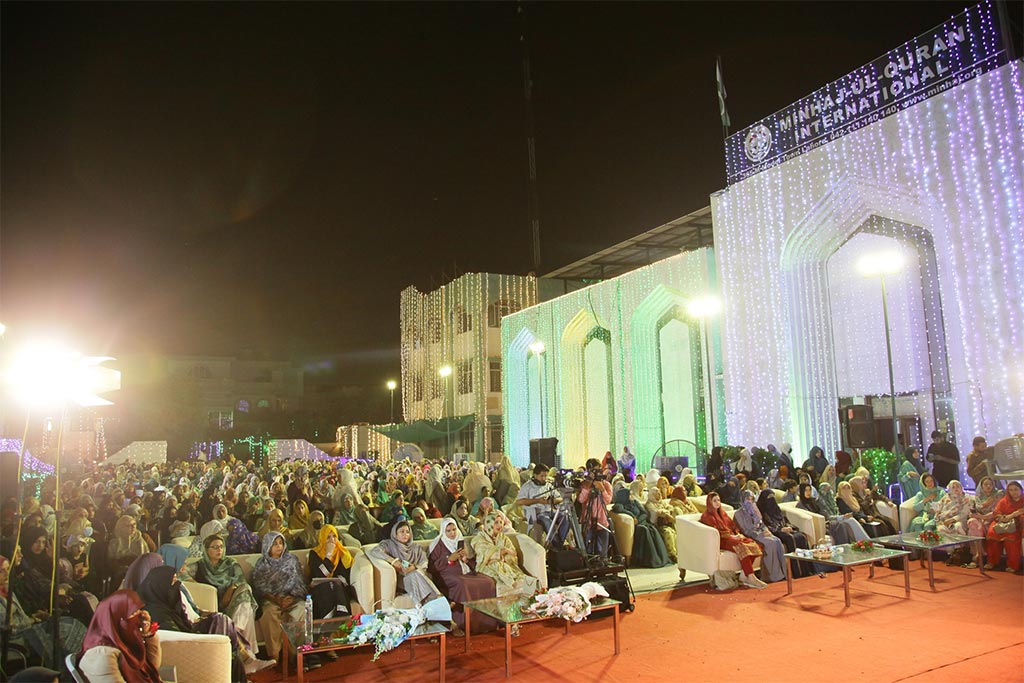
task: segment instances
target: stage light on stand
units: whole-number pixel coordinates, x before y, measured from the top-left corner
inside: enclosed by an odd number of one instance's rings
[[[394,424],[394,392],[397,387],[397,383],[393,380],[389,380],[386,384],[386,386],[390,393],[390,415],[389,424]]]

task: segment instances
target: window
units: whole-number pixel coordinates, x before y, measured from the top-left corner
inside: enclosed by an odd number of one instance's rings
[[[501,319],[506,316],[519,311],[521,306],[514,300],[499,300],[492,304],[488,308],[488,326],[497,328],[500,327]]]
[[[457,380],[458,384],[457,386],[459,394],[468,394],[473,392],[473,370],[471,361],[464,361],[459,363],[457,368],[458,374]]]
[[[196,379],[211,379],[213,375],[207,367],[202,365],[195,365],[188,370],[188,375]]]
[[[233,411],[208,411],[208,423],[210,428],[225,430],[230,430],[233,426]]]
[[[490,392],[502,392],[502,385],[501,360],[492,360],[489,362],[490,376]]]
[[[236,405],[236,409],[238,412],[247,413],[250,411],[250,402],[244,399],[240,399]]]
[[[471,426],[461,431],[459,435],[460,450],[465,453],[471,453],[475,452],[475,431]]]
[[[472,316],[461,306],[457,306],[454,311],[453,314],[456,332],[458,334],[464,333],[472,330]]]
[[[489,426],[489,449],[490,453],[498,453],[503,452],[503,424],[493,424]]]

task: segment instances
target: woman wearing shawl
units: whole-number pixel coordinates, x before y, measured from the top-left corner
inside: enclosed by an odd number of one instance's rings
[[[251,588],[245,580],[241,566],[233,558],[225,556],[225,543],[220,537],[212,536],[204,541],[205,550],[204,554],[195,567],[195,581],[216,587],[219,611],[230,617],[234,622],[237,629],[251,646],[255,646],[257,639],[255,614],[258,607]]]
[[[427,574],[428,560],[427,555],[421,547],[412,542],[412,532],[407,520],[400,520],[391,530],[390,538],[379,543],[376,547],[369,550],[368,554],[375,559],[390,564],[395,568],[399,591],[407,593],[417,606],[422,605],[440,596],[440,593]]]
[[[290,530],[285,527],[284,520],[284,515],[282,511],[276,507],[268,513],[263,524],[257,532],[261,540],[270,532],[275,532],[281,535],[287,544],[290,539]]]
[[[443,480],[441,467],[435,464],[429,467],[425,474],[425,494],[431,505],[439,510],[449,510],[452,504],[453,499],[445,489]],[[518,489],[518,480],[515,487]]]
[[[614,477],[618,472],[618,467],[615,459],[611,452],[612,451],[607,451],[601,462],[601,466],[609,478]]]
[[[761,514],[761,518],[765,526],[785,547],[785,551],[791,553],[799,549],[805,549],[809,548],[809,542],[805,535],[791,525],[779,506],[774,494],[771,490],[760,491],[756,505]],[[815,573],[811,565],[803,562],[799,562],[794,565],[794,574],[797,578]]]
[[[822,484],[822,489],[817,500],[813,495],[813,487],[809,484],[800,484],[797,507],[825,517],[827,530],[836,544],[844,544],[869,539],[868,535],[860,524],[854,519],[852,514],[841,515],[831,485],[827,484]]]
[[[298,559],[288,551],[284,535],[275,531],[270,531],[262,539],[262,554],[252,572],[251,583],[254,596],[263,609],[259,622],[269,657],[280,662],[282,645],[281,623],[304,619],[306,582]]]
[[[996,505],[994,510],[995,516],[988,530],[986,547],[987,553],[985,568],[992,569],[999,563],[1003,548],[1005,548],[1007,558],[1006,571],[1013,571],[1018,574],[1022,573],[1021,562],[1022,520],[1024,516],[1024,492],[1019,482],[1011,481],[1007,486],[1005,495]],[[996,530],[996,523],[1013,522],[1013,531],[1009,533],[1001,533]]]
[[[670,564],[669,555],[662,536],[651,523],[646,507],[648,496],[644,479],[640,478],[633,481],[628,488],[624,488],[613,495],[613,511],[629,515],[634,518],[634,537],[632,553],[630,559],[630,566],[658,568]]]
[[[667,498],[663,498],[660,488],[656,487],[649,491],[648,500],[645,506],[648,513],[648,518],[658,531],[663,541],[671,563],[675,563],[677,559],[677,546],[675,522],[676,509],[669,503]]]
[[[920,476],[926,472],[924,464],[921,459],[919,449],[914,446],[908,446],[904,452],[904,457],[898,475],[898,479],[904,496],[904,500],[908,500],[914,497],[920,490]]]
[[[153,568],[164,565],[164,559],[157,553],[144,553],[137,558],[129,567],[123,580],[120,585],[120,590],[132,590],[137,592],[142,582]]]
[[[493,513],[484,518],[480,531],[471,541],[476,561],[476,568],[479,573],[492,578],[495,582],[496,596],[501,597],[507,595],[532,595],[539,587],[539,580],[524,573],[519,567],[517,550],[504,532],[504,519]]]
[[[309,522],[303,531],[292,537],[292,549],[304,549],[316,547],[319,542],[320,533],[326,524],[326,518],[324,513],[318,509],[309,514]]]
[[[623,450],[618,459],[618,472],[622,474],[627,481],[631,481],[635,478],[636,460],[635,455],[629,450],[628,446],[624,446]]]
[[[687,472],[688,468],[684,468],[683,475],[681,480],[688,497],[693,496],[700,496],[704,494],[702,487],[698,483],[696,477],[692,472]]]
[[[420,507],[414,507],[411,512],[411,527],[413,534],[413,540],[431,540],[438,536],[438,529],[427,521],[426,513]]]
[[[213,506],[213,519],[202,526],[199,533],[199,537],[204,540],[211,535],[225,535],[227,532],[227,525],[230,518],[225,504],[221,503]]]
[[[660,476],[657,481],[656,485],[661,495],[661,500],[667,501],[671,496],[673,488],[668,478],[664,476]]]
[[[493,477],[493,497],[498,504],[503,506],[512,503],[518,494],[520,483],[518,470],[516,469],[507,455],[502,455],[500,463]]]
[[[334,525],[348,526],[352,525],[355,521],[356,498],[352,493],[345,491],[341,496],[340,504],[335,513],[334,520]]]
[[[990,476],[984,476],[979,482],[973,501],[973,506],[968,521],[968,530],[970,536],[984,537],[990,524],[994,518],[996,506],[1005,493],[995,486],[995,482]]]
[[[483,462],[470,462],[468,472],[462,483],[462,491],[469,504],[473,505],[485,495],[483,491],[485,488],[489,491],[494,488],[491,480],[486,476]]]
[[[292,512],[288,520],[288,525],[289,535],[293,538],[304,530],[308,526],[310,519],[310,514],[307,502],[303,498],[298,498],[292,504],[291,508]]]
[[[959,535],[967,535],[967,525],[973,501],[966,495],[962,485],[959,481],[954,479],[947,485],[947,496],[943,498],[936,513],[936,531]]]
[[[864,511],[854,494],[853,485],[848,481],[838,483],[837,505],[840,514],[850,516],[860,524],[869,537],[874,538],[886,535],[881,525],[875,522],[869,514]]]
[[[467,537],[475,535],[480,521],[469,513],[469,505],[465,499],[460,498],[455,501],[450,512],[450,517],[454,519],[459,527],[460,532]]]
[[[258,552],[260,547],[260,540],[258,534],[251,532],[241,520],[236,518],[230,518],[227,523],[227,527],[226,550],[228,555],[239,555],[250,554]]]
[[[436,585],[444,585],[448,599],[459,604],[472,600],[496,597],[496,587],[494,579],[476,572],[476,559],[470,555],[463,536],[454,519],[448,517],[441,520],[443,532],[431,542],[428,558],[430,571]],[[497,622],[481,615],[472,621],[473,633],[483,633],[497,628]],[[464,612],[460,609],[453,612],[453,620],[459,629],[464,628],[465,622]]]
[[[819,485],[822,483],[828,483],[834,487],[838,478],[836,472],[834,465],[828,464],[825,468],[819,480]]]
[[[349,582],[353,556],[342,544],[337,529],[331,525],[324,525],[320,530],[317,546],[311,548],[308,558],[309,571],[312,586],[309,592],[313,601],[314,618],[318,619],[345,616],[361,612],[355,593]]]
[[[496,508],[494,498],[489,496],[485,496],[478,501],[472,513],[477,519],[482,519],[487,515],[493,512],[499,512]]]
[[[684,482],[674,488],[668,503],[673,506],[676,515],[691,514],[697,514],[699,511],[696,506],[689,498],[689,493]]]
[[[920,477],[921,490],[911,499],[916,516],[912,519],[909,531],[915,533],[924,530],[936,530],[935,514],[937,505],[946,496],[946,492],[938,486],[933,475],[926,473]]]
[[[848,481],[852,491],[853,497],[859,505],[860,509],[867,521],[872,522],[874,527],[879,531],[879,536],[894,535],[896,531],[889,519],[879,514],[876,499],[865,478],[859,474]]]
[[[389,524],[393,522],[400,516],[404,517],[408,519],[409,515],[405,507],[405,499],[404,494],[400,491],[396,491],[392,494],[390,502],[385,505],[378,518],[383,524]]]
[[[349,528],[349,534],[351,535],[363,545],[377,544],[380,540],[381,530],[384,525],[374,518],[367,507],[364,505],[358,505],[355,510],[355,521]]]
[[[734,469],[735,473],[743,473],[749,478],[754,475],[754,465],[751,452],[746,447],[740,449],[739,456]]]
[[[740,580],[745,585],[752,588],[762,589],[768,585],[762,581],[754,574],[753,565],[754,559],[762,554],[761,548],[758,544],[742,535],[733,522],[723,510],[720,496],[716,493],[710,493],[707,497],[707,507],[699,520],[704,524],[713,527],[719,532],[720,542],[720,549],[735,552],[740,562],[742,570]]]
[[[151,619],[149,614],[143,610],[143,601],[135,591],[119,590],[99,604],[89,626],[79,657],[78,667],[91,683],[160,683],[159,670],[161,662],[161,649],[158,635],[151,632]]]
[[[723,503],[736,507],[739,505],[739,495],[741,487],[738,477],[731,477],[721,485],[718,491],[720,497]]]
[[[763,521],[760,509],[756,506],[754,494],[748,490],[744,490],[740,496],[741,504],[734,514],[733,522],[745,536],[751,539],[761,546],[763,555],[761,565],[761,572],[766,578],[768,582],[775,582],[783,580],[786,576],[784,555],[786,551],[780,539],[774,536]]]
[[[136,558],[144,553],[152,551],[156,548],[149,548],[141,533],[137,529],[137,521],[129,515],[123,515],[117,520],[113,534],[107,545],[107,559],[111,574],[119,584],[127,568]]]

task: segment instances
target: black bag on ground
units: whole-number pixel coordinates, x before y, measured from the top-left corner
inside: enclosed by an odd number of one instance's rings
[[[624,577],[612,575],[595,579],[595,582],[603,586],[611,598],[620,602],[620,612],[630,612],[634,610],[635,606],[628,582]],[[607,617],[614,613],[610,610],[601,610],[590,613],[589,619],[595,619]]]

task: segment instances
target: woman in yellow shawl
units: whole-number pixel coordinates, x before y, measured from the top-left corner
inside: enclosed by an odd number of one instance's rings
[[[353,557],[349,550],[341,543],[338,531],[333,525],[324,525],[319,532],[319,544],[309,551],[308,561],[314,617],[318,619],[360,614],[361,610],[353,588],[350,584],[350,570],[353,563]]]
[[[266,520],[258,530],[257,533],[261,540],[269,532],[277,532],[281,534],[287,543],[291,543],[291,534],[289,529],[285,527],[283,512],[279,509],[275,508],[267,514]]]
[[[288,528],[293,536],[302,532],[309,525],[310,519],[310,515],[308,505],[304,499],[296,499],[292,505],[292,512],[288,520]]]
[[[539,588],[539,582],[537,578],[527,575],[519,568],[516,549],[504,531],[505,519],[493,513],[485,517],[478,533],[470,539],[475,554],[477,572],[495,579],[497,596],[516,594],[532,594]]]

